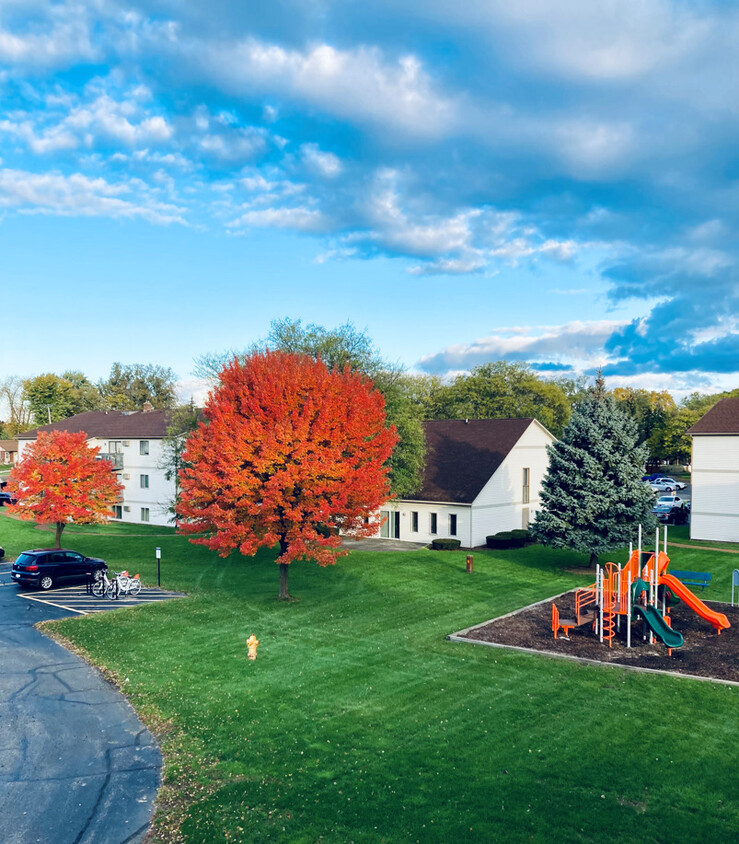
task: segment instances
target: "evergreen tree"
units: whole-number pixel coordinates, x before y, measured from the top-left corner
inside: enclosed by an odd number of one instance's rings
[[[634,538],[640,523],[647,532],[654,529],[655,519],[651,511],[654,503],[652,491],[641,480],[647,455],[646,447],[638,444],[638,429],[636,423],[620,410],[612,396],[607,395],[603,379],[599,374],[595,388],[575,407],[561,439],[548,448],[550,467],[541,489],[542,506],[532,527],[533,536],[546,546],[590,553],[590,566],[597,564],[599,555],[626,545]]]

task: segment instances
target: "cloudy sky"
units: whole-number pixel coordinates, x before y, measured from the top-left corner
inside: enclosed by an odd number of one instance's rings
[[[106,375],[113,360],[168,365],[186,382],[197,354],[244,347],[267,333],[271,319],[287,317],[334,326],[349,320],[369,333],[385,355],[415,370],[443,375],[491,360],[527,361],[543,372],[589,372],[602,365],[611,382],[683,391],[738,387],[739,213],[739,10],[734,4],[661,0],[376,0],[358,4],[349,0],[70,0],[0,0],[0,272],[5,298],[3,374],[28,375],[74,367],[94,378]]]

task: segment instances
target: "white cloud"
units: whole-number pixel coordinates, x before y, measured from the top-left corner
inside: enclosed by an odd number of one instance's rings
[[[58,172],[38,173],[8,169],[0,169],[0,207],[16,209],[22,213],[56,214],[62,216],[101,216],[117,218],[144,219],[153,223],[166,224],[175,222],[184,223],[183,209],[174,205],[162,203],[149,196],[140,183],[111,183],[102,178],[89,178],[79,173],[64,175]]]
[[[378,48],[362,46],[342,51],[324,42],[303,50],[292,50],[252,38],[235,43],[216,44],[190,43],[190,51],[205,64],[206,69],[235,94],[245,94],[245,89],[266,94],[277,93],[305,101],[338,116],[380,126],[392,126],[395,130],[417,137],[441,137],[449,134],[457,120],[457,106],[447,97],[437,91],[420,61],[408,54],[394,61],[388,60]]]
[[[235,228],[246,227],[264,227],[296,230],[306,232],[320,232],[326,229],[326,221],[322,214],[318,211],[304,207],[280,207],[249,211],[232,222],[231,226]]]
[[[6,18],[5,24],[0,23],[0,63],[30,67],[59,67],[81,60],[94,60],[100,57],[97,49],[92,46],[91,24],[84,4],[47,3],[38,6],[41,20],[31,26],[24,26],[21,31],[12,31]],[[24,4],[18,4],[22,10]]]
[[[328,178],[333,178],[341,174],[343,167],[339,158],[333,153],[321,151],[317,144],[310,143],[301,145],[301,152],[303,160],[309,168],[321,175]]]
[[[555,326],[516,327],[497,329],[495,334],[467,343],[448,347],[435,354],[422,357],[418,364],[419,368],[432,372],[444,372],[470,369],[476,365],[500,359],[564,363],[581,369],[594,364],[598,365],[605,361],[603,346],[612,333],[625,325],[624,321],[608,320],[589,322],[577,321]]]

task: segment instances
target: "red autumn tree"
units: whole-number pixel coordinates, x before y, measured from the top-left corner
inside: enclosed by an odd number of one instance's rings
[[[123,489],[111,469],[108,461],[97,459],[99,448],[88,446],[85,432],[52,431],[39,433],[36,441],[25,448],[21,461],[11,470],[8,486],[18,502],[10,509],[23,519],[36,521],[43,524],[53,524],[56,528],[56,547],[60,549],[62,532],[67,523],[84,524],[104,522],[112,515],[112,507],[119,499]]]
[[[191,539],[226,556],[235,549],[252,557],[260,547],[279,547],[279,599],[289,600],[288,567],[295,560],[310,559],[322,566],[333,564],[341,553],[339,532],[359,537],[373,534],[377,528],[376,510],[389,495],[386,463],[398,439],[394,429],[386,424],[383,396],[366,377],[349,371],[331,371],[319,360],[288,352],[254,353],[241,363],[234,361],[224,368],[205,408],[206,421],[190,436],[183,458],[187,465],[181,472],[181,496],[177,507],[182,532],[200,535]]]

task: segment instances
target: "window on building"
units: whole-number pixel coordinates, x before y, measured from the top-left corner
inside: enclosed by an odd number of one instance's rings
[[[430,513],[430,533],[433,535],[437,534],[438,526],[438,521],[436,513]]]
[[[140,488],[145,489],[149,488],[149,474],[140,474]]]
[[[449,536],[457,536],[457,514],[449,514]]]
[[[140,455],[149,455],[149,440],[140,440]]]
[[[419,515],[417,511],[411,511],[411,528],[412,532],[417,533],[419,530]]]
[[[109,441],[108,452],[111,453],[122,453],[123,449],[122,445],[122,441]]]
[[[530,500],[530,468],[524,468],[523,471],[522,504],[528,504]]]
[[[120,505],[114,505],[113,508],[113,518],[116,519],[122,519],[122,506]]]
[[[141,507],[141,522],[150,522],[150,509],[147,507]]]

